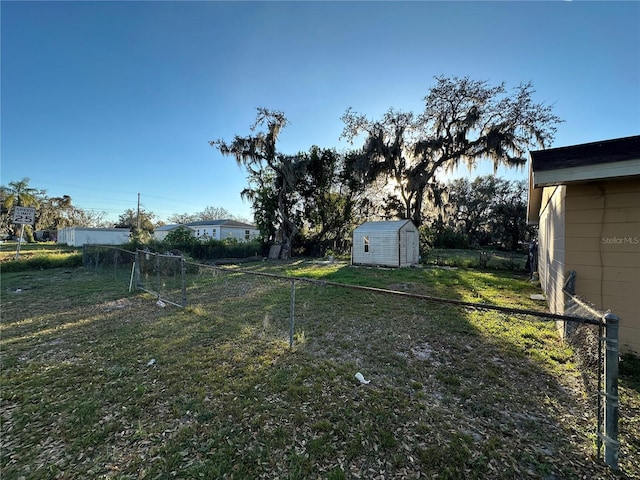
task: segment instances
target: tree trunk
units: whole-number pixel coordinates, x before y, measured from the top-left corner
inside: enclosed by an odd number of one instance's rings
[[[280,191],[278,201],[278,208],[281,219],[281,224],[280,228],[282,240],[282,244],[280,252],[279,258],[285,260],[289,260],[291,257],[293,237],[294,237],[297,231],[296,227],[289,219],[289,217],[285,207],[284,198],[284,192]]]

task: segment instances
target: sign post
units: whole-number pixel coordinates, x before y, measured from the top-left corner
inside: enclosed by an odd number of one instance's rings
[[[15,206],[13,214],[13,222],[16,224],[21,224],[20,234],[18,238],[18,243],[16,255],[15,259],[18,260],[24,231],[24,224],[34,225],[35,221],[35,207],[25,207]]]

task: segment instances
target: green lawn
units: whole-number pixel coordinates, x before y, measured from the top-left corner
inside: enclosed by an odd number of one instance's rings
[[[479,250],[475,249],[433,249],[424,255],[423,262],[430,265],[472,268],[482,268],[494,270],[513,270],[524,271],[526,265],[527,255],[520,252],[512,252],[488,249]]]
[[[296,281],[294,349],[288,345],[291,281],[243,274],[206,271],[190,275],[189,308],[161,307],[151,295],[129,293],[126,278],[74,268],[2,273],[1,378],[2,479],[169,478],[443,478],[631,478],[640,476],[640,396],[635,368],[621,381],[621,473],[612,473],[595,458],[595,411],[582,379],[591,377],[576,364],[572,350],[558,341],[553,324],[530,318],[467,310],[415,299],[302,281]],[[526,308],[544,308],[528,298],[537,288],[515,274],[447,268],[385,269],[351,267],[343,263],[295,261],[251,264],[242,269]],[[363,386],[353,377],[358,371],[372,383]]]

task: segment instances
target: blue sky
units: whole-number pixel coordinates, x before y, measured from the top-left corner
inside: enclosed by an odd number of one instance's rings
[[[29,176],[33,187],[46,189],[50,196],[70,195],[78,207],[106,212],[112,218],[135,206],[140,192],[142,206],[164,220],[173,213],[194,213],[208,206],[223,207],[235,215],[250,218],[251,210],[238,193],[246,186],[245,175],[232,158],[222,157],[207,141],[248,134],[258,106],[284,111],[291,123],[281,134],[280,151],[294,153],[314,146],[343,148],[341,116],[348,107],[375,119],[391,107],[419,112],[435,76],[465,76],[511,87],[531,80],[536,90],[534,100],[554,105],[554,112],[566,121],[559,126],[554,147],[640,134],[640,2],[70,2],[1,2],[1,184]],[[525,178],[525,170],[509,172],[510,178]],[[479,173],[492,171],[488,164]]]

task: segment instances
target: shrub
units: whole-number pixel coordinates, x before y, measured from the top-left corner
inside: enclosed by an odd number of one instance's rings
[[[193,257],[198,259],[207,260],[226,258],[244,258],[259,255],[262,251],[262,244],[259,242],[242,242],[227,240],[221,241],[212,239],[205,242],[197,242],[191,246],[190,252]]]
[[[2,263],[1,268],[3,272],[16,272],[37,269],[62,268],[73,268],[82,266],[83,259],[81,253],[74,253],[70,254],[47,254],[37,255],[33,257],[24,259],[12,260]]]
[[[193,236],[193,231],[187,227],[181,226],[176,228],[169,232],[163,242],[175,248],[178,245],[189,245],[194,244],[199,241]]]

